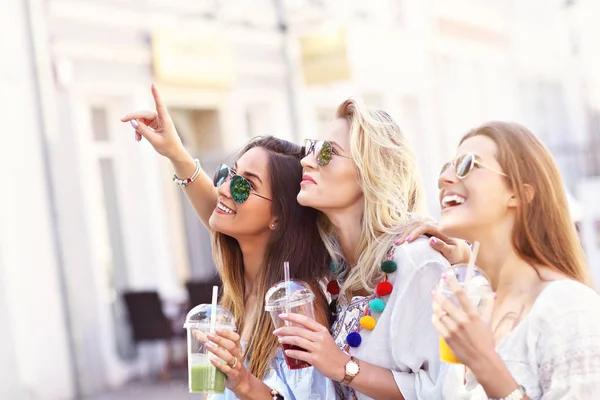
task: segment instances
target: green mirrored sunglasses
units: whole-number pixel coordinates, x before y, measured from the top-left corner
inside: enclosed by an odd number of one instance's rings
[[[272,200],[257,193],[256,193],[251,184],[247,179],[237,174],[235,171],[225,164],[221,164],[217,169],[213,179],[213,183],[215,187],[219,187],[224,183],[228,181],[230,182],[230,191],[232,199],[239,204],[244,203],[249,197],[251,193],[270,202]]]
[[[316,158],[317,162],[319,166],[324,166],[328,165],[331,160],[333,155],[341,157],[350,159],[352,157],[345,156],[338,153],[334,150],[332,144],[328,141],[323,140],[305,139],[303,145],[303,151],[302,156],[303,158],[312,153]]]

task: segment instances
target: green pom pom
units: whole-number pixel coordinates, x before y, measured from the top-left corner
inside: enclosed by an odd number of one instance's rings
[[[336,274],[337,272],[337,263],[335,261],[331,261],[330,265],[330,269],[331,273]]]
[[[377,299],[374,299],[369,302],[369,306],[373,312],[380,313],[385,309],[385,302],[381,299],[379,298],[375,298]]]
[[[395,261],[391,260],[386,260],[382,262],[380,267],[383,272],[387,274],[394,273],[397,269],[397,265]]]

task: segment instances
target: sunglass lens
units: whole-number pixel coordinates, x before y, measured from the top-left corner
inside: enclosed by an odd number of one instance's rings
[[[244,178],[236,174],[231,180],[230,185],[230,192],[233,199],[236,203],[240,204],[246,201],[250,194],[251,187],[249,182]]]
[[[214,176],[213,181],[214,186],[217,187],[221,186],[227,179],[230,173],[230,171],[229,167],[225,164],[221,164],[217,169]]]
[[[327,142],[328,141],[323,141],[318,152],[317,161],[317,163],[321,166],[325,166],[331,161],[332,155],[333,152],[331,143]]]
[[[472,154],[466,154],[459,157],[456,162],[456,175],[462,179],[466,177],[471,171],[473,167],[474,158]]]

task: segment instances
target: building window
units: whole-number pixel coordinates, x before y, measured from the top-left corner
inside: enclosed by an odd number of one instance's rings
[[[124,240],[122,206],[119,196],[118,183],[118,171],[116,159],[116,141],[111,132],[111,120],[117,120],[108,99],[103,99],[102,103],[98,102],[89,108],[90,124],[90,142],[94,155],[94,169],[97,173],[95,181],[97,197],[94,203],[94,219],[97,224],[93,240],[98,252],[99,266],[107,278],[107,289],[110,294],[110,311],[113,321],[112,328],[114,332],[116,353],[121,360],[130,360],[135,357],[136,349],[131,337],[128,317],[122,297],[122,292],[129,288],[127,253]]]
[[[91,107],[91,125],[93,137],[94,141],[99,142],[105,142],[110,140],[109,133],[107,116],[107,112],[105,108],[99,107]]]
[[[131,338],[128,316],[121,295],[128,288],[129,282],[127,267],[126,253],[124,243],[117,187],[114,161],[113,157],[102,157],[98,159],[102,192],[103,207],[105,212],[106,240],[107,251],[106,256],[106,271],[111,293],[111,311],[114,322],[114,327],[117,353],[121,359],[130,360],[135,354],[135,348]]]

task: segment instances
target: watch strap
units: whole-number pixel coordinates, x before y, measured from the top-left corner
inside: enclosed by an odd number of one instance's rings
[[[345,374],[344,378],[340,383],[344,385],[348,386],[360,371],[360,367],[359,360],[352,356],[351,357],[347,364],[346,365],[345,370]],[[350,374],[348,371],[348,364],[349,364],[352,363],[356,365],[357,367],[357,372],[354,374]]]

